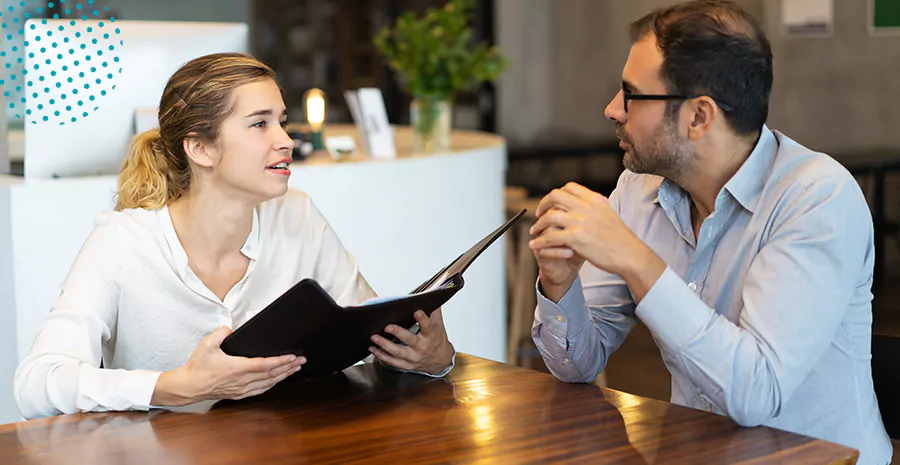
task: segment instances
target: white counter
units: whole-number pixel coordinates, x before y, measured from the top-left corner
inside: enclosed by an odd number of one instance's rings
[[[410,156],[411,140],[408,128],[398,128],[396,140],[399,157],[394,160],[356,160],[338,163],[324,159],[292,164],[291,188],[307,191],[332,225],[348,250],[356,257],[363,274],[379,295],[406,294],[505,221],[503,188],[505,183],[506,147],[502,137],[474,132],[454,132],[452,153],[426,156]],[[0,176],[0,424],[20,419],[12,397],[12,379],[17,364],[28,353],[35,334],[85,238],[90,234],[94,215],[113,206],[116,176],[37,180]],[[498,361],[506,361],[506,286],[504,265],[505,249],[502,239],[490,247],[466,273],[466,287],[443,308],[450,339],[459,351]],[[347,133],[347,128],[336,127],[331,132]]]

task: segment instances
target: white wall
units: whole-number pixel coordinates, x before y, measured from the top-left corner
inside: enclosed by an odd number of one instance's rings
[[[15,304],[11,228],[5,227],[2,220],[0,220],[0,328],[13,329],[17,327]],[[8,421],[9,419],[18,417],[19,413],[15,406],[12,390],[12,381],[17,363],[15,357],[0,357],[0,422]],[[0,354],[17,354],[17,337],[5,337],[14,331],[1,331],[4,336],[0,336]],[[11,213],[10,189],[0,189],[0,218],[11,218]]]

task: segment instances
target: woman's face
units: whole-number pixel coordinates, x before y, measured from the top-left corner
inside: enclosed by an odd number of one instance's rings
[[[255,203],[278,197],[287,192],[292,150],[294,143],[284,129],[287,115],[286,108],[277,84],[271,78],[239,86],[233,91],[234,111],[222,124],[217,143],[207,149],[214,163],[211,170],[211,181],[219,188]]]

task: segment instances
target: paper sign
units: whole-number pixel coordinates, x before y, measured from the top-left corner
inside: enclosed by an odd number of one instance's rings
[[[783,33],[788,36],[801,37],[830,36],[833,32],[834,17],[833,12],[833,0],[782,0],[781,17]]]
[[[351,116],[358,133],[363,150],[368,153],[370,152],[364,123],[361,116],[360,111],[358,98],[356,90],[345,90],[344,94]]]
[[[360,116],[364,129],[369,153],[376,158],[395,158],[396,154],[392,127],[390,126],[381,90],[377,88],[360,88],[357,93]]]

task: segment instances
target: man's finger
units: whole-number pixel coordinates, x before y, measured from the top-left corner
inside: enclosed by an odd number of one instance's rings
[[[572,218],[572,212],[567,212],[557,209],[552,209],[542,216],[533,224],[529,230],[529,232],[534,238],[544,233],[549,229],[555,228],[558,229],[563,229],[573,223]]]
[[[531,240],[529,243],[529,247],[534,251],[550,248],[569,248],[574,251],[570,232],[566,230],[549,232]]]
[[[554,247],[552,248],[548,248],[540,249],[535,252],[540,259],[565,259],[572,258],[575,254],[573,250],[569,248],[565,247]]]
[[[537,217],[543,216],[546,212],[555,207],[563,210],[564,211],[570,211],[577,207],[581,202],[578,198],[571,194],[560,189],[553,189],[550,193],[543,197],[539,203],[535,213]]]
[[[599,198],[606,199],[606,197],[577,183],[568,182],[561,190],[572,195],[577,198],[583,201],[590,202],[594,201]]]

